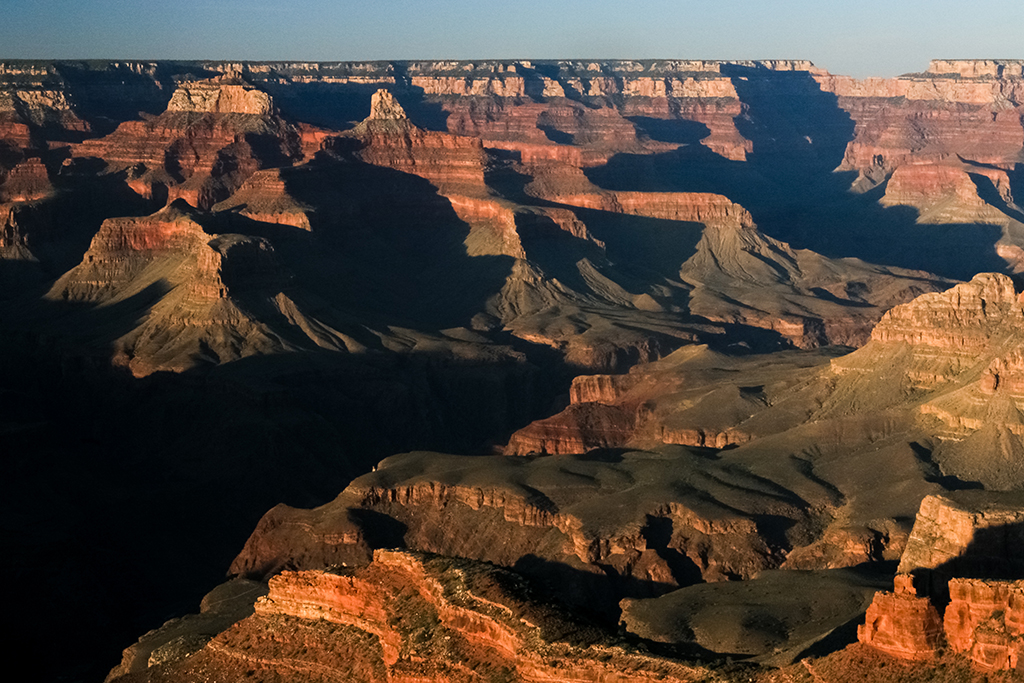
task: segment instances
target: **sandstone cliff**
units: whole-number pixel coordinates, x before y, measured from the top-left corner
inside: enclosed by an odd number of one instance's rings
[[[861,81],[840,77],[816,76],[822,87],[838,95],[840,106],[847,110],[856,123],[855,138],[849,143],[841,168],[859,171],[861,188],[877,184],[896,168],[919,155],[956,154],[976,162],[997,165],[1014,164],[1024,143],[1024,129],[1020,124],[1019,108],[1024,102],[1024,84],[1018,62],[993,60],[934,60],[926,73],[905,75],[894,79],[869,79]],[[942,106],[935,103],[956,103],[955,110]],[[961,133],[965,124],[971,132]]]
[[[897,657],[933,661],[944,647],[963,655],[984,670],[1020,670],[1024,663],[1024,625],[1022,621],[1022,585],[1018,578],[1024,567],[1018,555],[1024,509],[1019,495],[961,492],[957,494],[924,499],[895,580],[896,593],[879,592],[868,610],[865,623],[857,630],[860,641]]]
[[[304,157],[303,139],[298,130],[278,117],[268,94],[248,85],[216,80],[182,83],[176,89],[164,113],[159,116],[124,122],[110,135],[73,146],[72,153],[78,157],[97,157],[103,159],[112,171],[132,167],[131,187],[145,196],[163,195],[170,201],[181,197],[196,207],[206,209],[231,195],[257,169],[271,165],[280,165]]]
[[[934,455],[946,473],[998,488],[1016,488],[1022,474],[1015,454],[1019,448],[1020,419],[1015,394],[1014,370],[1022,307],[1011,280],[1003,275],[983,274],[942,294],[927,294],[886,314],[872,333],[872,341],[856,353],[833,362],[833,369],[852,390],[882,405],[915,407],[924,426],[944,439]],[[834,404],[834,410],[848,410],[846,397]]]

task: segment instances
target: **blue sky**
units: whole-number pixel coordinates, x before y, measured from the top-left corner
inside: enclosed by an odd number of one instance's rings
[[[529,58],[692,58],[725,59],[806,58],[836,74],[888,76],[925,69],[930,58],[984,57],[1024,58],[1024,0],[864,0],[839,2],[724,0],[699,2],[662,0],[471,0],[276,0],[0,0],[0,58],[240,59],[263,60],[309,60]]]

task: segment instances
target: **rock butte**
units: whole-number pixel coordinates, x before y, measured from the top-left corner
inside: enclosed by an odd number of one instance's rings
[[[1024,524],[1024,509],[1021,495],[962,492],[954,496],[930,496],[923,501],[895,580],[895,593],[879,592],[868,610],[865,623],[858,628],[858,640],[897,657],[918,660],[934,659],[943,647],[966,656],[979,667],[990,670],[1020,670],[1024,648],[1024,582],[1019,579],[1024,566],[1019,550]]]
[[[0,61],[0,360],[0,431],[13,452],[4,500],[15,538],[14,612],[26,624],[13,645],[39,664],[41,677],[98,679],[125,645],[199,595],[228,563],[235,578],[208,596],[200,614],[166,623],[127,649],[110,679],[417,680],[869,680],[883,670],[906,680],[1011,680],[1020,673],[1024,571],[1013,548],[1023,505],[1014,492],[1024,489],[1024,299],[1018,291],[1024,264],[1024,60],[934,60],[926,71],[890,79],[849,79],[800,60],[484,60],[326,63]],[[59,663],[42,637],[54,617],[102,626],[77,632]],[[84,562],[75,545],[96,549],[97,561]]]

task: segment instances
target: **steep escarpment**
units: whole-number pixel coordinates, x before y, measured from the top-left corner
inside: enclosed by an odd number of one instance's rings
[[[942,294],[929,294],[887,313],[872,334],[872,341],[860,351],[832,364],[846,384],[883,405],[906,405],[915,407],[922,423],[945,440],[936,448],[935,457],[947,473],[998,488],[1016,488],[1021,480],[1016,455],[1019,449],[1019,416],[1013,378],[1019,340],[1021,304],[1009,277],[985,273]]]
[[[861,81],[840,77],[817,76],[823,87],[839,97],[839,105],[849,112],[856,124],[854,140],[848,145],[841,169],[858,170],[861,188],[877,184],[899,166],[921,155],[956,154],[976,162],[1005,167],[1019,162],[1024,136],[1019,107],[1024,103],[1024,80],[1020,72],[1020,63],[1012,60],[933,60],[927,72],[902,76],[894,79],[869,79]]]
[[[286,566],[305,568],[336,564],[366,564],[374,548],[395,546],[491,562],[542,580],[559,599],[606,616],[616,614],[619,599],[627,595],[649,595],[695,581],[745,577],[780,563],[787,548],[814,516],[801,500],[780,487],[681,449],[668,449],[658,453],[628,453],[603,461],[601,457],[565,456],[527,460],[500,456],[467,458],[431,453],[413,453],[387,459],[372,473],[356,480],[331,504],[309,511],[280,507],[268,513],[232,566],[233,573],[262,577]],[[764,525],[779,515],[795,521],[794,538],[774,534]]]

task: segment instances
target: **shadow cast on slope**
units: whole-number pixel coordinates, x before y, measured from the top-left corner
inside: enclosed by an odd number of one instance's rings
[[[699,122],[685,119],[664,119],[642,116],[624,117],[634,124],[639,131],[654,141],[693,145],[710,136],[711,132],[707,125]]]
[[[8,642],[33,662],[40,679],[98,680],[119,661],[122,649],[169,618],[194,611],[201,595],[223,580],[223,572],[266,510],[281,502],[304,508],[327,503],[351,480],[394,451],[427,448],[459,452],[509,426],[518,427],[536,417],[537,369],[524,364],[458,366],[443,358],[309,353],[251,358],[209,370],[135,378],[109,365],[109,344],[133,327],[165,291],[159,283],[126,301],[100,308],[44,300],[0,311],[5,333],[0,339],[1,409],[0,509],[8,551],[19,561],[5,564],[2,580],[18,587],[7,605],[20,624]],[[55,621],[74,636],[60,637],[61,658],[52,656]]]
[[[441,103],[425,94],[423,88],[403,84],[373,83],[277,82],[269,80],[260,82],[260,86],[273,96],[276,104],[286,120],[306,123],[329,130],[342,131],[350,129],[369,115],[372,95],[380,89],[390,90],[402,106],[410,120],[417,126],[426,130],[446,132],[448,114],[443,108]]]
[[[919,590],[919,594],[928,596],[941,615],[950,601],[948,582],[955,578],[1015,581],[1024,576],[1024,524],[1020,522],[975,529],[971,541],[961,553],[932,569],[917,569],[912,571],[915,585]],[[1017,496],[1017,503],[1024,501],[1021,497]]]
[[[638,273],[654,274],[659,277],[677,281],[681,265],[695,254],[704,229],[702,224],[614,213],[589,209],[577,209],[572,209],[586,225],[590,233],[605,244],[608,259],[619,267],[631,269]]]
[[[470,227],[457,216],[448,199],[438,194],[434,186],[420,177],[358,162],[323,158],[317,162],[282,173],[289,192],[302,203],[312,207],[312,233],[282,245],[281,251],[286,263],[302,286],[340,309],[359,313],[365,320],[394,325],[410,325],[428,329],[442,329],[466,325],[504,285],[514,259],[503,256],[468,256],[464,242]]]
[[[854,123],[833,94],[824,92],[807,72],[780,72],[731,64],[722,71],[729,75],[746,110],[735,121],[738,130],[753,144],[747,161],[730,161],[697,144],[654,156],[615,154],[606,165],[584,171],[594,184],[610,190],[643,191],[713,192],[724,195],[748,209],[764,234],[832,258],[855,257],[872,263],[923,270],[955,279],[968,279],[979,271],[1006,271],[1006,262],[996,253],[995,242],[1002,236],[998,227],[984,224],[918,225],[918,211],[909,207],[884,207],[878,204],[884,187],[860,196],[849,192],[855,173],[833,171],[842,163],[847,143],[853,139]]]
[[[946,277],[965,280],[979,272],[1006,271],[1006,262],[996,253],[995,244],[1003,234],[998,226],[979,224],[918,224],[918,210],[905,206],[883,207],[878,201],[884,192],[884,187],[859,195],[849,192],[850,174],[833,172],[822,164],[803,164],[800,158],[762,154],[756,162],[729,161],[698,145],[656,155],[617,154],[604,166],[585,170],[591,181],[602,188],[621,191],[710,192],[724,195],[749,210],[761,231],[796,248],[807,248],[830,258],[855,257],[874,264],[922,270]]]

